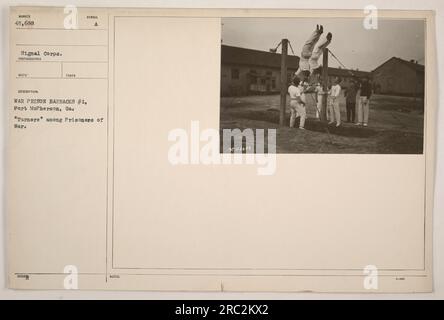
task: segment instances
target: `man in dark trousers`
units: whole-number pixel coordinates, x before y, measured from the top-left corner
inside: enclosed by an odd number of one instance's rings
[[[345,94],[346,98],[346,106],[347,118],[347,122],[355,122],[355,121],[356,99],[358,90],[358,86],[355,79],[353,79],[350,84],[346,90]]]

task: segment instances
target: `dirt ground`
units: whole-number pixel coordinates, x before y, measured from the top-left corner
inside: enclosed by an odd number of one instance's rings
[[[308,117],[305,126],[306,130],[299,130],[297,120],[295,128],[289,128],[290,113],[287,101],[286,116],[286,126],[279,127],[279,112],[280,98],[278,94],[268,96],[226,97],[221,98],[221,106],[220,119],[221,129],[264,129],[277,128],[276,147],[276,153],[338,153],[361,154],[423,154],[423,144],[424,104],[422,100],[406,97],[379,95],[372,96],[370,106],[369,127],[363,127],[345,122],[346,116],[345,100],[343,96],[340,102],[342,125],[338,129],[334,125],[328,126],[315,118],[316,111],[313,96],[307,96],[307,109]]]

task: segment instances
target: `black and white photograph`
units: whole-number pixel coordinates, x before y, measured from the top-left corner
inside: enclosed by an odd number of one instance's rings
[[[222,18],[220,130],[239,129],[233,135],[243,135],[246,129],[276,130],[276,153],[288,154],[301,153],[358,154],[422,154],[424,144],[425,80],[425,21],[417,19],[377,19],[377,25],[366,27],[364,19],[352,18]],[[242,152],[254,154],[254,146],[244,146]],[[221,152],[230,153],[234,150],[221,144]]]

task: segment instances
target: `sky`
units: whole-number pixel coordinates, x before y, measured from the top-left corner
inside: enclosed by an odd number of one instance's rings
[[[286,38],[290,41],[296,55],[300,56],[302,46],[311,33],[315,29],[317,24],[323,24],[325,32],[322,36],[325,37],[328,32],[332,32],[333,38],[329,48],[347,68],[365,71],[371,71],[389,59],[394,56],[407,60],[418,60],[419,63],[424,64],[425,50],[425,25],[423,20],[399,20],[379,19],[377,30],[368,30],[364,28],[362,19],[354,18],[323,18],[319,19],[307,18],[223,18],[222,23],[222,44],[266,51],[277,46],[281,39]],[[330,67],[339,67],[339,63],[330,56],[329,63]],[[292,54],[290,48],[288,54]]]

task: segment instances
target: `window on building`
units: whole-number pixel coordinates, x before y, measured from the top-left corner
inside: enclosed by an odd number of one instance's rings
[[[236,80],[240,79],[239,78],[239,69],[233,68],[231,70],[231,79]]]
[[[266,84],[266,80],[265,79],[261,79],[261,84],[264,85]]]
[[[272,76],[272,71],[266,71],[266,75],[268,76]]]
[[[271,83],[272,89],[276,89],[276,80],[274,79],[272,79]]]

